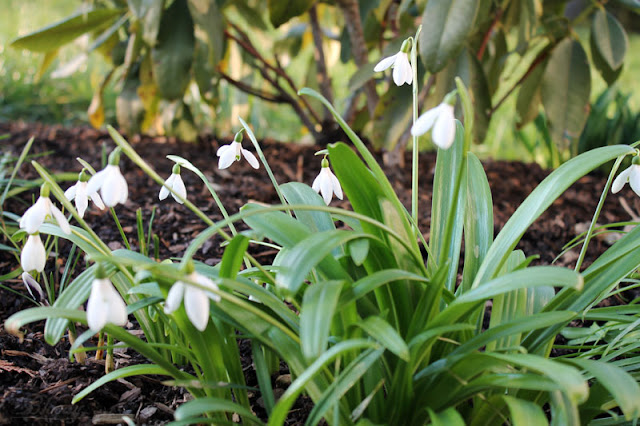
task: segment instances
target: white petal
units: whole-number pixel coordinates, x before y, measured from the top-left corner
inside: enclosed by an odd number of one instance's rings
[[[226,153],[229,149],[232,149],[232,146],[229,144],[219,147],[216,153],[217,156],[220,157]]]
[[[324,200],[325,204],[329,205],[331,201],[333,194],[333,185],[330,175],[329,177],[330,170],[326,166],[320,173],[323,174],[322,179],[320,183],[320,192]]]
[[[219,288],[216,283],[207,277],[196,273],[197,274],[192,274],[192,279],[201,285],[209,288],[213,291],[214,290],[218,292]],[[211,292],[207,292],[210,298],[216,302],[220,302],[221,298],[218,294]]]
[[[312,184],[312,189],[318,193],[320,192],[320,186],[322,179],[322,173],[320,173],[314,180]]]
[[[64,215],[55,205],[51,205],[50,208],[52,214],[55,219],[63,232],[66,234],[71,234],[71,229],[69,223]]]
[[[97,207],[102,210],[106,208],[100,196],[97,192],[93,192],[95,193],[89,194],[89,196],[90,198]]]
[[[632,171],[629,176],[629,183],[633,191],[639,196],[640,196],[640,165],[631,165]]]
[[[104,169],[107,170],[101,190],[101,195],[105,205],[109,207],[114,207],[123,199],[122,191],[125,191],[125,201],[126,199],[126,181],[122,182],[124,179],[121,174],[118,167],[113,165],[109,165]]]
[[[257,159],[254,155],[254,154],[249,151],[245,149],[242,149],[242,154],[244,157],[254,169],[258,169],[259,167],[259,163]]]
[[[398,54],[396,54],[382,59],[374,68],[374,72],[380,72],[385,70],[394,65],[394,63]]]
[[[67,189],[64,193],[65,197],[70,201],[74,199],[76,195],[76,190],[79,183],[79,182],[75,184]]]
[[[194,326],[200,331],[205,331],[209,318],[209,299],[203,290],[187,284],[185,291],[184,299],[185,309],[188,317]]]
[[[106,178],[108,174],[108,166],[104,169],[92,176],[88,182],[87,187],[87,194],[91,194],[98,191],[103,185]]]
[[[92,288],[87,305],[87,321],[90,329],[96,332],[100,331],[107,323],[109,312],[108,314],[109,307],[107,303],[108,299],[108,286],[111,285],[107,278],[103,279],[95,279],[92,284]]]
[[[118,167],[117,171],[117,175],[116,173],[115,178],[119,187],[119,191],[120,199],[117,201],[121,204],[127,203],[126,202],[128,198],[128,185],[125,178],[124,177]]]
[[[44,269],[46,262],[46,250],[38,234],[29,236],[26,243],[21,253],[21,266],[25,272],[33,271],[42,272]]]
[[[124,326],[127,322],[126,304],[118,292],[110,282],[107,290],[108,306],[108,315],[107,322],[120,326]]]
[[[342,200],[343,198],[343,194],[340,183],[336,176],[332,173],[330,173],[330,175],[333,187],[333,191],[338,199]]]
[[[183,204],[182,199],[186,199],[187,195],[186,192],[186,188],[182,179],[180,175],[174,175],[176,176],[173,182],[172,188],[175,193],[171,193],[176,202]]]
[[[159,195],[159,200],[163,200],[167,198],[170,192],[168,188],[166,187],[171,187],[175,178],[175,174],[171,174],[169,178],[166,179],[165,184],[161,188]]]
[[[617,176],[612,185],[612,191],[614,194],[618,192],[624,187],[625,183],[629,181],[629,177],[632,171],[632,166],[626,169]]]
[[[235,160],[236,159],[235,150],[231,149],[224,150],[221,154],[219,148],[218,152],[219,157],[220,156],[218,165],[219,169],[225,169],[229,167]],[[231,148],[230,145],[229,148]]]
[[[411,130],[411,134],[414,136],[419,136],[424,134],[430,130],[439,115],[440,111],[438,106],[427,111],[420,116],[412,127]]]
[[[442,105],[440,113],[435,123],[432,135],[432,141],[442,149],[448,149],[453,144],[455,137],[456,125],[453,113],[453,107],[449,105]]]
[[[178,309],[181,303],[183,297],[185,284],[180,281],[176,281],[173,285],[170,290],[165,301],[164,310],[165,313],[169,314],[173,312]]]
[[[32,206],[25,212],[20,221],[19,227],[25,229],[27,233],[32,234],[36,233],[45,220],[46,216],[50,213],[49,209],[50,202],[48,198],[41,196],[33,206]]]
[[[76,193],[76,198],[75,202],[76,208],[80,217],[83,217],[86,210],[88,206],[88,196],[86,192],[87,182],[78,182],[76,185],[77,188]]]
[[[399,52],[394,65],[393,74],[394,83],[398,86],[402,85],[406,82],[410,84],[412,77],[412,73],[411,66],[408,60],[406,52]]]

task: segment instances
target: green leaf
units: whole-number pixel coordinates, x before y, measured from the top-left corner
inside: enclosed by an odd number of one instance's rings
[[[310,187],[305,184],[297,182],[291,182],[279,186],[285,198],[290,205],[307,205],[323,207],[325,204],[321,197]],[[335,225],[329,213],[321,211],[294,210],[297,219],[308,227],[313,232],[320,232],[335,229]]]
[[[362,321],[356,323],[355,325],[361,328],[370,336],[380,343],[380,344],[403,360],[409,362],[409,348],[407,344],[393,327],[388,322],[377,316],[371,316]]]
[[[156,44],[151,51],[153,76],[161,97],[170,100],[181,99],[191,78],[190,71],[194,57],[195,41],[193,23],[186,0],[175,0],[162,16]]]
[[[606,63],[613,72],[618,69],[623,65],[624,59],[628,45],[628,39],[625,30],[613,15],[603,9],[598,9],[594,15],[591,31],[591,37],[593,41],[592,46],[596,48],[601,57]]]
[[[174,414],[176,421],[191,419],[195,420],[196,423],[205,419],[193,419],[207,413],[222,412],[237,413],[245,420],[259,425],[263,423],[246,408],[229,400],[215,397],[205,397],[188,401],[177,408]]]
[[[276,28],[293,18],[301,15],[311,8],[314,3],[314,0],[268,0],[268,8],[271,22]]]
[[[369,349],[361,353],[357,358],[344,368],[337,378],[333,382],[323,393],[321,398],[317,401],[307,420],[306,425],[314,426],[318,424],[325,414],[331,409],[337,407],[340,400],[360,379],[380,357],[385,349]]]
[[[546,66],[546,60],[542,63],[537,65],[533,70],[526,78],[520,86],[516,103],[516,110],[518,114],[518,119],[517,124],[521,127],[534,120],[538,115],[541,102],[541,88],[542,80]]]
[[[36,52],[47,52],[55,50],[68,43],[83,34],[90,32],[101,30],[111,24],[118,16],[122,15],[124,11],[121,9],[98,9],[87,12],[80,12],[70,16],[58,22],[12,41],[11,46],[20,49],[25,49]]]
[[[225,278],[229,278],[234,279],[240,270],[244,259],[244,255],[247,249],[250,240],[245,236],[241,234],[237,234],[230,242],[225,249],[220,265],[219,276]]]
[[[330,348],[321,354],[308,368],[303,371],[287,389],[276,405],[269,419],[268,426],[282,425],[291,407],[302,392],[307,384],[315,375],[319,374],[324,367],[335,358],[344,353],[350,352],[359,349],[375,347],[376,343],[361,339],[353,339],[341,342]]]
[[[428,71],[434,73],[444,68],[448,60],[457,54],[473,26],[479,3],[478,0],[453,0],[449,1],[431,1],[426,4],[422,18],[423,26],[418,45],[420,52],[420,56]]]
[[[218,64],[224,55],[224,31],[225,27],[224,16],[219,9],[216,0],[188,0],[188,6],[193,20],[197,26],[203,29],[207,37],[209,52],[209,62],[214,66]]]
[[[322,281],[309,286],[304,293],[303,301],[300,313],[300,330],[301,344],[303,355],[308,361],[312,361],[319,357],[326,349],[331,325],[339,296],[343,285],[343,281]]]
[[[164,0],[143,0],[147,6],[142,21],[142,38],[147,45],[152,46],[156,44],[161,22],[161,19],[164,8]]]
[[[579,41],[568,38],[558,44],[553,51],[545,70],[541,92],[543,105],[550,124],[553,140],[561,148],[566,148],[572,140],[580,135],[588,115],[591,83],[590,68],[587,56]]]
[[[434,412],[432,409],[427,407],[427,411],[429,415],[431,422],[432,426],[464,426],[465,423],[461,415],[452,407],[446,409],[438,413]]]
[[[544,412],[539,404],[510,396],[504,395],[502,397],[507,404],[509,409],[512,423],[515,426],[541,426],[548,425],[548,422]]]
[[[145,375],[167,375],[166,371],[162,368],[154,364],[141,364],[139,365],[135,365],[119,368],[103,376],[84,389],[73,397],[72,404],[75,404],[92,392],[103,385],[112,381],[132,376]]]
[[[334,248],[338,247],[352,240],[363,238],[373,238],[370,234],[357,233],[352,231],[334,230],[311,235],[300,242],[289,251],[283,253],[279,265],[281,268],[276,279],[276,284],[278,288],[285,289],[291,294],[295,294],[303,284],[304,280],[315,266],[326,257],[330,255]],[[348,279],[349,277],[342,269],[335,266],[331,267],[321,269],[329,279]]]
[[[384,147],[387,151],[392,151],[407,129],[410,123],[412,111],[411,104],[412,100],[411,89],[410,85],[403,85],[399,87],[392,83],[380,99],[376,107],[373,115],[371,132],[370,137],[375,148],[380,149]]]
[[[630,420],[637,419],[640,415],[640,386],[634,377],[619,367],[607,362],[578,358],[567,358],[566,361],[583,369],[590,374],[608,390],[624,414],[626,420]]]
[[[473,153],[468,153],[467,161],[466,200],[466,205],[464,221],[465,253],[463,276],[460,291],[463,293],[469,289],[481,264],[493,241],[493,207],[491,193],[487,177],[480,161]]]
[[[569,161],[550,174],[525,200],[512,216],[493,242],[478,272],[472,287],[475,287],[492,278],[502,266],[524,233],[535,220],[571,185],[581,177],[603,164],[621,155],[627,155],[633,153],[633,149],[627,146],[618,145],[600,148],[587,152]]]
[[[384,269],[386,270],[377,271],[362,278],[352,284],[351,288],[344,291],[340,299],[340,306],[344,306],[358,300],[377,288],[386,284],[396,281],[414,281],[418,283],[423,283],[428,284],[429,280],[422,276],[398,269]]]

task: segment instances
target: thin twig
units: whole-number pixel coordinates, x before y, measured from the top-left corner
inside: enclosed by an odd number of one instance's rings
[[[227,80],[231,84],[244,92],[248,93],[264,100],[275,103],[289,103],[289,99],[286,98],[281,95],[273,94],[264,92],[260,90],[242,82],[234,79],[230,76],[219,69],[217,71],[223,79]]]
[[[496,12],[495,16],[484,36],[482,43],[478,51],[477,56],[477,60],[482,60],[485,51],[489,41],[492,33],[495,27],[501,18],[504,12],[503,8],[499,8]]]
[[[322,31],[319,23],[316,4],[310,8],[309,13],[313,39],[315,47],[314,52],[314,57],[317,67],[317,75],[320,91],[325,98],[331,103],[333,104],[333,92],[330,78],[327,72],[326,62],[323,48]],[[325,106],[324,111],[324,117],[323,121],[327,120],[330,114],[329,110]]]

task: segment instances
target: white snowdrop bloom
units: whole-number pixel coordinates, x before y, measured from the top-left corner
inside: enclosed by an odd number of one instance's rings
[[[381,72],[393,66],[393,78],[394,82],[397,86],[401,86],[405,83],[411,85],[413,81],[413,72],[408,55],[410,45],[409,40],[405,40],[403,43],[400,51],[394,55],[382,59],[374,68],[374,72]]]
[[[203,290],[202,288],[191,285],[182,281],[178,281],[173,284],[166,299],[164,309],[165,313],[170,314],[179,308],[183,299],[186,313],[190,321],[200,332],[206,329],[209,319],[209,314],[210,298],[217,302],[221,300],[217,294]],[[191,272],[187,277],[189,281],[193,281],[207,288],[217,291],[218,287],[212,280],[196,272]]]
[[[21,275],[24,284],[34,301],[44,306],[49,306],[49,304],[45,294],[40,284],[27,272],[23,272]]]
[[[126,181],[120,170],[118,165],[109,164],[104,169],[92,176],[88,183],[86,190],[88,194],[96,193],[99,189],[104,206],[113,207],[120,203],[123,204],[127,201],[128,195],[128,186]]]
[[[640,197],[640,157],[635,156],[632,161],[632,165],[619,174],[614,181],[612,185],[612,192],[615,193],[619,192],[624,186],[628,182],[633,191]]]
[[[243,148],[241,144],[242,138],[242,130],[235,135],[234,140],[231,144],[221,146],[217,151],[216,155],[219,157],[218,168],[223,169],[227,168],[235,161],[239,161],[242,155],[254,169],[259,169],[259,162],[253,153]]]
[[[120,326],[124,326],[127,322],[126,304],[109,279],[105,277],[99,278],[100,273],[97,273],[93,283],[87,306],[87,321],[90,329],[96,332],[100,331],[108,322]]]
[[[183,204],[182,199],[186,199],[186,188],[180,174],[180,167],[176,164],[173,169],[172,173],[169,177],[165,182],[160,191],[159,195],[159,199],[162,200],[166,199],[170,193],[177,203]],[[172,192],[168,189],[171,188]]]
[[[321,194],[325,203],[329,206],[331,200],[334,193],[338,199],[343,200],[343,193],[339,181],[329,168],[328,160],[325,157],[322,161],[322,167],[320,173],[315,179],[312,185],[312,189]]]
[[[21,264],[23,271],[28,272],[34,271],[41,272],[44,270],[46,259],[46,251],[38,233],[29,236],[20,256]]]
[[[86,175],[84,171],[82,171],[78,180],[77,183],[67,189],[64,194],[69,201],[73,201],[75,198],[75,205],[79,215],[82,218],[88,206],[88,201],[91,200],[100,210],[105,209],[105,206],[99,194],[95,191],[91,193],[88,193],[87,188],[88,184]]]
[[[34,234],[39,230],[40,226],[44,223],[45,219],[53,217],[57,222],[64,233],[69,234],[71,233],[71,229],[69,223],[64,215],[51,201],[48,195],[49,191],[48,186],[45,184],[38,199],[35,204],[28,209],[23,215],[19,223],[20,228],[25,229],[27,233]]]
[[[447,102],[443,102],[438,106],[427,111],[418,118],[411,129],[411,134],[415,136],[420,136],[432,129],[432,140],[437,146],[443,149],[448,149],[454,142],[456,130],[456,124],[454,114],[454,107]]]

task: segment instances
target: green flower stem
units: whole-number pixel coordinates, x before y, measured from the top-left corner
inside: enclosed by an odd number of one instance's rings
[[[118,229],[122,239],[125,245],[128,250],[131,250],[130,244],[118,218],[114,208],[112,207],[111,206],[110,210],[115,223]]]
[[[282,205],[287,205],[286,200],[283,195],[268,163],[253,132],[246,122],[240,117],[237,117],[243,126],[249,138],[254,146],[259,157],[266,170],[269,177],[275,189]],[[288,212],[291,217],[292,214],[290,209]]]
[[[412,134],[412,216],[415,230],[419,233],[418,225],[418,179],[419,155],[418,136]],[[417,30],[412,44],[411,53],[411,64],[413,76],[412,94],[413,106],[413,116],[412,118],[414,126],[418,116],[418,98],[417,49],[418,38],[421,31],[422,26],[420,25]]]
[[[115,365],[113,357],[113,353],[114,345],[113,337],[111,334],[107,334],[107,352],[105,362],[105,374],[109,373],[115,369]]]
[[[600,214],[606,198],[618,169],[626,155],[618,158],[614,164],[608,178],[595,211],[593,217],[586,235],[574,270],[578,273],[580,271],[582,264],[586,255],[587,249],[595,229],[597,220]],[[640,141],[631,145],[633,146],[639,145]]]

